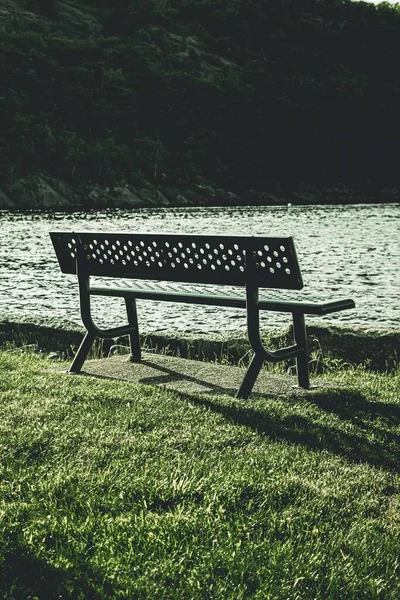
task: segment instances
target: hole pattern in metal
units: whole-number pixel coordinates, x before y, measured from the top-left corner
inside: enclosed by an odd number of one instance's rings
[[[87,270],[91,275],[122,277],[204,283],[214,283],[232,285],[244,285],[251,271],[260,287],[272,287],[290,289],[301,289],[301,278],[292,239],[286,238],[236,237],[144,234],[86,233],[79,234],[67,233],[51,233],[52,238],[63,272],[74,272],[78,240],[82,239]]]

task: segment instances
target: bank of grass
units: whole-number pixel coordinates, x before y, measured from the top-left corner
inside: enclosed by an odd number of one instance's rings
[[[400,427],[399,374],[388,376],[355,370],[333,373],[330,378],[341,383],[340,392],[324,392],[305,398],[259,399],[243,402],[226,397],[192,397],[154,387],[47,372],[49,363],[34,356],[4,353],[0,355],[0,597],[8,599],[108,599],[112,598],[231,599],[251,598],[270,599],[399,598],[400,504],[398,471],[400,463]]]

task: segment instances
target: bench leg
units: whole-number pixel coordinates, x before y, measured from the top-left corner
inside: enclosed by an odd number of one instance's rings
[[[92,346],[96,336],[91,332],[87,332],[78,350],[68,371],[71,373],[79,373],[88,354]]]
[[[251,361],[242,383],[236,395],[237,398],[244,399],[248,398],[253,388],[255,382],[258,376],[264,361],[264,356],[255,353]]]
[[[136,303],[135,299],[129,298],[125,298],[125,302],[127,313],[128,323],[133,326],[133,331],[129,335],[131,353],[129,359],[132,362],[141,362],[141,348],[140,343],[138,323],[137,316]]]
[[[298,385],[303,388],[308,389],[310,388],[308,353],[305,319],[304,314],[294,314],[293,317],[294,337],[295,341],[302,349],[300,354],[296,358],[297,365]]]

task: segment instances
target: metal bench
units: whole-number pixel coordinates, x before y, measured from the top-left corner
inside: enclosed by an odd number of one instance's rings
[[[69,371],[79,373],[96,337],[105,339],[123,335],[129,335],[132,362],[141,362],[141,352],[136,307],[136,300],[151,300],[220,306],[246,309],[248,337],[254,354],[237,394],[238,398],[248,399],[264,361],[273,363],[291,358],[296,358],[299,387],[310,387],[305,315],[323,315],[355,307],[354,301],[350,299],[322,302],[308,302],[259,299],[259,288],[275,288],[289,290],[301,290],[303,283],[292,237],[209,236],[205,235],[79,232],[50,232],[62,273],[77,274],[79,287],[81,316],[87,332],[74,358]],[[294,344],[274,351],[264,348],[260,332],[260,310],[292,313]],[[92,321],[91,296],[107,296],[124,298],[128,323],[116,328],[101,329]],[[137,280],[125,285],[106,284],[93,285],[90,280],[91,276],[106,278]],[[223,294],[216,286],[240,286],[245,289],[236,293]],[[179,282],[180,289],[170,290],[163,282]],[[204,289],[204,284],[211,284],[212,289]]]

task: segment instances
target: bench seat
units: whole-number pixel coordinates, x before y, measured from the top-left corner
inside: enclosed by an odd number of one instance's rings
[[[220,291],[211,293],[209,288],[199,288],[198,293],[183,292],[166,282],[159,287],[152,285],[147,289],[143,284],[138,287],[133,286],[90,285],[90,294],[94,296],[102,296],[126,298],[131,298],[142,300],[165,301],[192,304],[208,305],[246,309],[246,297],[242,294],[227,294]],[[333,301],[289,301],[277,299],[268,300],[260,298],[257,304],[260,310],[280,312],[297,313],[320,316],[356,307],[354,301],[350,299],[340,299]]]

